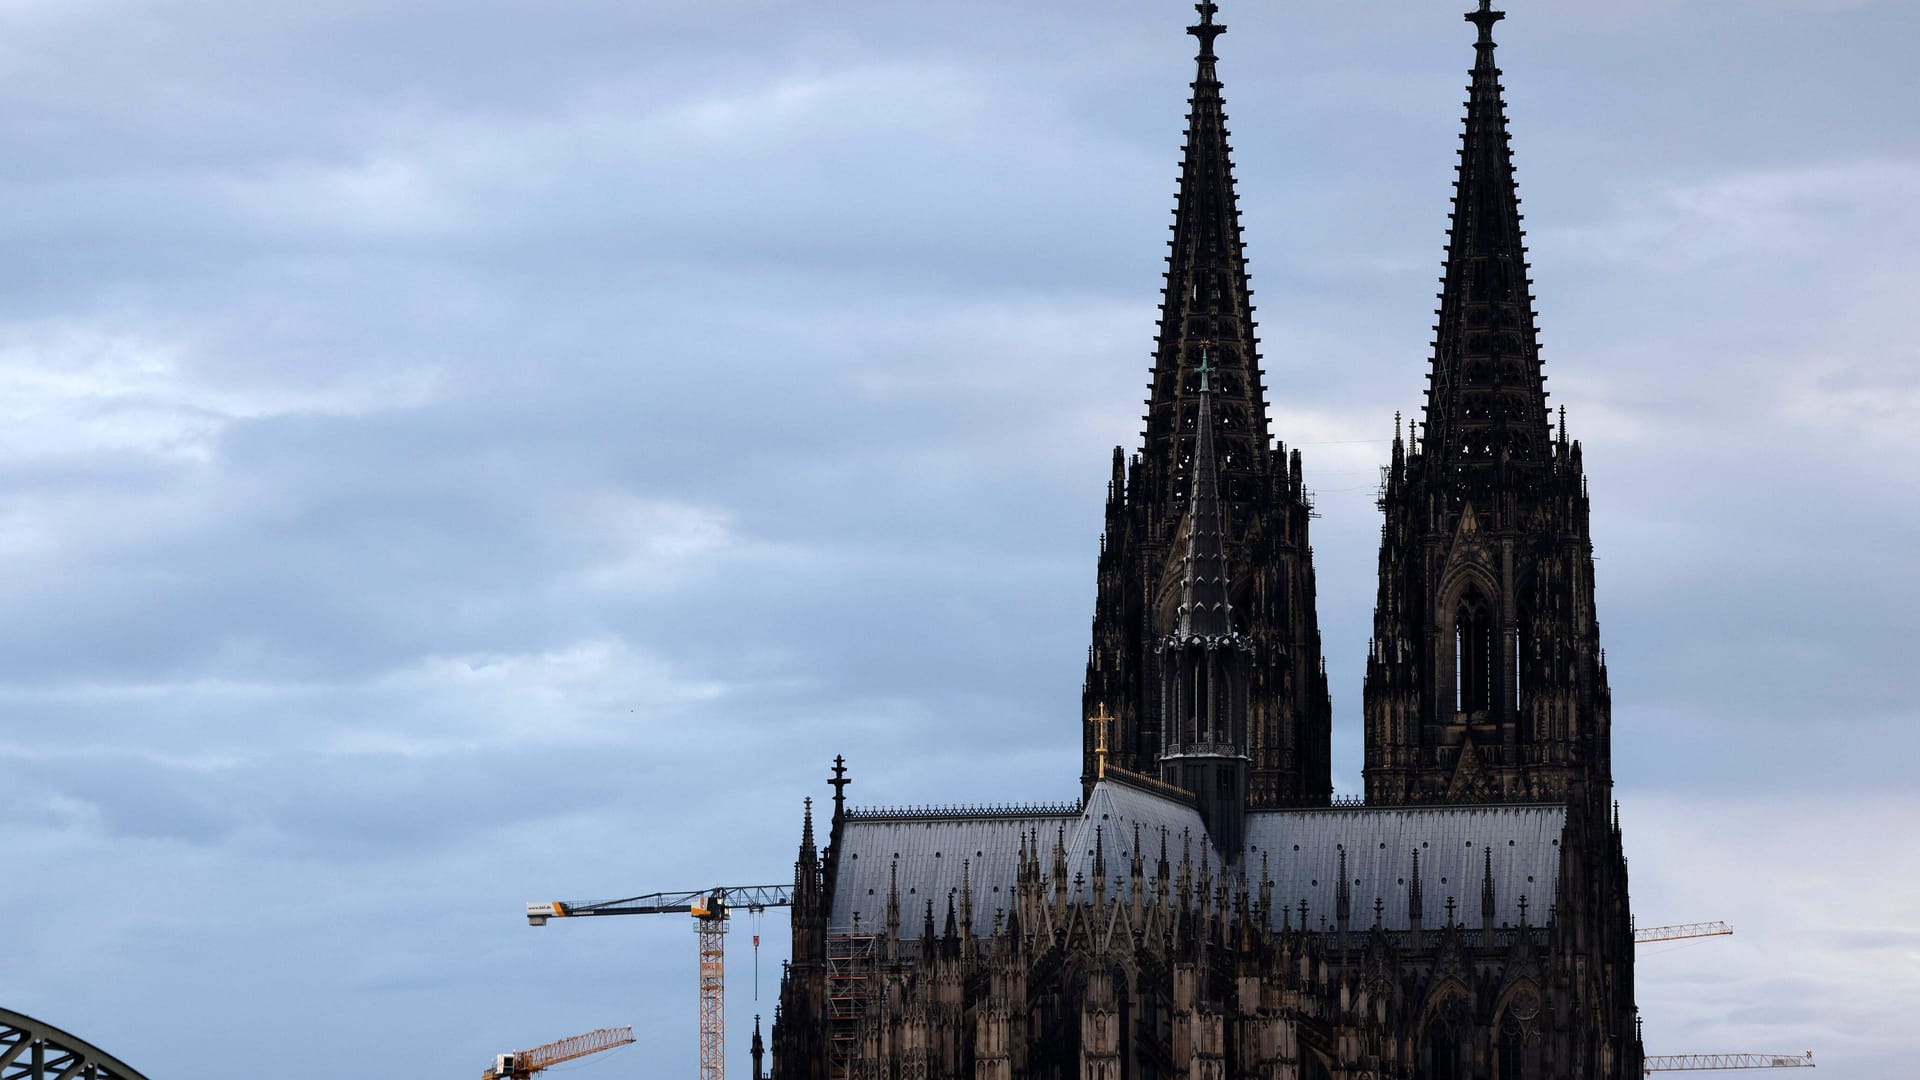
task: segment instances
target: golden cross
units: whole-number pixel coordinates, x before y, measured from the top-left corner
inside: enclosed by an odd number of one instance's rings
[[[1097,725],[1097,731],[1095,752],[1097,763],[1097,778],[1104,779],[1107,759],[1109,751],[1107,740],[1107,727],[1113,718],[1107,712],[1104,703],[1100,703],[1096,717],[1089,718],[1089,723]]]

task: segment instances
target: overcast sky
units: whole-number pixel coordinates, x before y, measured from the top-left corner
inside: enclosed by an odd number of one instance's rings
[[[845,752],[862,803],[1060,799],[1076,792],[1080,692],[1109,451],[1137,431],[1193,51],[1185,2],[899,4],[759,0],[0,0],[0,866],[0,1003],[91,1038],[156,1078],[288,1077],[472,1075],[493,1053],[622,1022],[651,1044],[580,1064],[580,1077],[687,1076],[695,1063],[693,935],[679,916],[525,927],[522,903],[788,879],[803,799]],[[1735,938],[1643,950],[1638,974],[1649,1052],[1815,1050],[1828,1078],[1911,1076],[1920,1006],[1920,678],[1912,661],[1920,497],[1920,197],[1916,5],[1866,0],[1513,0],[1499,32],[1553,397],[1586,447],[1623,812],[1640,924],[1727,918]],[[1277,433],[1305,451],[1334,714],[1336,787],[1359,791],[1360,689],[1379,523],[1372,496],[1396,411],[1418,406],[1473,32],[1458,1],[1236,2],[1220,49]],[[785,933],[769,918],[755,1006],[748,926],[735,927],[729,989],[737,1074],[754,1011],[770,1014]]]

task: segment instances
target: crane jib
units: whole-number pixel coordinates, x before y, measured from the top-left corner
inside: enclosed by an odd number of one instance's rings
[[[527,916],[532,925],[542,925],[550,918],[640,914],[687,913],[706,919],[726,919],[734,908],[755,911],[792,905],[792,887],[787,885],[725,887],[689,892],[657,893],[612,900],[585,902],[554,901],[527,904]]]

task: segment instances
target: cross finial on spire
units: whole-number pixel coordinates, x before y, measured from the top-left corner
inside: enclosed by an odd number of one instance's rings
[[[1218,10],[1218,5],[1210,0],[1203,0],[1194,5],[1202,20],[1197,24],[1189,27],[1188,32],[1196,36],[1200,41],[1201,51],[1197,59],[1204,61],[1217,60],[1214,50],[1214,40],[1227,29],[1225,25],[1214,22],[1214,16]]]
[[[1479,28],[1479,44],[1493,46],[1492,31],[1494,24],[1505,17],[1505,12],[1492,10],[1491,0],[1480,0],[1478,10],[1467,13],[1464,17],[1467,21],[1472,22]]]
[[[1195,369],[1200,377],[1200,384],[1199,389],[1203,394],[1210,390],[1210,375],[1219,369],[1211,364],[1207,346],[1203,344],[1201,348],[1201,356],[1200,363]]]
[[[844,788],[853,781],[846,778],[847,771],[843,755],[836,755],[833,767],[831,771],[833,775],[828,782],[834,789],[835,819],[843,817],[845,801]]]

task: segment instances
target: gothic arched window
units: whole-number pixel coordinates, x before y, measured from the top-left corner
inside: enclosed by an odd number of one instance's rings
[[[1420,1067],[1418,1075],[1421,1080],[1464,1080],[1464,1074],[1459,1066],[1462,1053],[1461,1038],[1445,1015],[1437,1012],[1427,1023],[1421,1042]]]
[[[1477,589],[1470,589],[1456,609],[1454,617],[1455,707],[1461,713],[1489,712],[1492,708],[1499,652],[1496,621],[1489,605]]]
[[[1513,698],[1516,714],[1521,708],[1524,700],[1523,665],[1523,645],[1522,634],[1516,629],[1511,652],[1510,665]]]
[[[1540,997],[1531,986],[1523,984],[1516,989],[1502,1013],[1498,1035],[1496,1068],[1498,1080],[1531,1080],[1542,1075],[1539,1059],[1539,1037],[1535,1028],[1541,1004]]]

